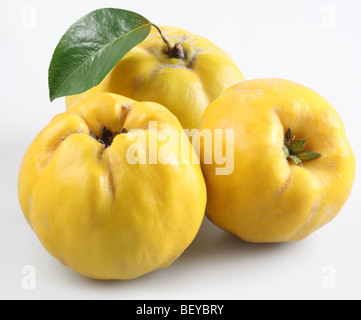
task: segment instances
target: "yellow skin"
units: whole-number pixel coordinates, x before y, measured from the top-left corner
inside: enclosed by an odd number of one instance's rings
[[[204,145],[201,145],[200,156],[208,192],[207,215],[216,225],[249,242],[285,242],[301,240],[331,221],[339,212],[348,198],[355,177],[355,157],[347,139],[342,121],[333,107],[314,91],[295,83],[280,79],[258,79],[245,81],[230,88],[208,107],[203,117],[200,129],[234,129],[234,170],[231,175],[217,176],[214,171],[218,164],[203,164]],[[291,160],[287,159],[282,149],[286,132],[289,127],[292,131],[293,140],[306,139],[306,150],[313,151],[321,154],[320,158],[297,165]],[[223,135],[222,146],[225,151],[225,135]]]
[[[18,180],[19,199],[24,215],[46,249],[56,258],[68,267],[89,278],[102,279],[131,279],[171,264],[188,246],[196,236],[204,216],[206,201],[205,183],[199,164],[187,163],[183,154],[168,146],[174,145],[173,138],[179,139],[192,156],[195,152],[176,117],[161,105],[154,103],[137,102],[114,94],[104,93],[86,99],[75,105],[66,112],[55,116],[32,142],[22,162]],[[148,150],[150,138],[159,138],[157,151],[169,164],[135,164],[130,164],[126,159],[127,150],[138,141],[132,129],[143,130],[147,139],[139,150]],[[91,130],[96,137],[100,137],[104,126],[114,132],[121,132],[124,127],[129,133],[116,135],[111,145],[107,147],[91,136]],[[168,138],[168,144],[161,130],[174,129],[177,136]],[[149,121],[157,121],[158,130],[148,130]],[[134,135],[134,141],[127,141],[130,135]]]
[[[162,30],[173,48],[176,43],[181,43],[185,54],[185,59],[170,58],[166,52],[167,48],[158,31],[154,27],[147,39],[131,50],[99,85],[80,95],[71,96],[66,98],[66,104],[69,108],[73,103],[83,98],[98,92],[110,92],[123,95],[139,101],[152,101],[160,103],[169,109],[173,114],[177,116],[184,129],[190,129],[197,128],[203,113],[207,106],[228,87],[243,80],[243,76],[237,66],[227,54],[208,40],[200,36],[192,34],[180,28],[165,26],[161,26]]]

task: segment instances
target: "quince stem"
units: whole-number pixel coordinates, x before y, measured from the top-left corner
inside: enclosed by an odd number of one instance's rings
[[[121,132],[114,132],[114,133],[106,127],[104,126],[102,130],[102,133],[100,138],[99,138],[95,135],[91,129],[89,129],[89,133],[91,137],[98,141],[100,143],[105,146],[105,148],[109,147],[112,143],[114,138],[119,134],[124,134],[128,133],[127,129],[125,128],[123,128]]]
[[[154,26],[156,28],[167,47],[167,54],[168,54],[170,58],[174,58],[183,60],[185,57],[184,51],[182,46],[181,43],[177,43],[172,47],[170,43],[162,31],[157,25],[153,24],[151,25]]]
[[[285,136],[284,143],[282,149],[287,159],[289,159],[293,160],[296,165],[299,165],[300,163],[309,161],[314,160],[320,157],[322,155],[321,154],[314,152],[305,150],[306,143],[306,139],[298,140],[297,140],[293,142],[292,141],[291,129],[288,129]]]

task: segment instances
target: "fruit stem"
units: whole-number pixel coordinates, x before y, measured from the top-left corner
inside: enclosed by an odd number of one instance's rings
[[[170,58],[183,59],[185,58],[185,56],[183,48],[181,44],[182,43],[176,43],[173,48],[170,43],[167,39],[162,31],[157,25],[153,24],[152,25],[156,28],[167,47],[167,51],[166,51]]]
[[[124,134],[128,133],[127,129],[125,128],[123,128],[121,132],[114,132],[114,133],[106,127],[104,126],[102,130],[101,137],[99,138],[93,133],[91,129],[89,129],[90,136],[106,147],[104,148],[110,147],[115,137],[119,134]]]

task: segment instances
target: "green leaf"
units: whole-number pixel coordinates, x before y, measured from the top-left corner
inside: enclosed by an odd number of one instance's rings
[[[297,153],[297,157],[303,162],[305,162],[317,159],[318,158],[322,155],[320,154],[315,152],[309,151],[304,151],[298,154]]]
[[[124,56],[135,46],[144,40],[150,32],[152,24],[147,19],[136,13],[130,11],[119,9],[107,8],[93,11],[74,23],[65,33],[58,44],[55,50],[50,64],[48,77],[49,85],[49,93],[51,101],[59,97],[77,94],[84,92],[99,84]]]
[[[297,154],[305,150],[306,140],[298,140],[292,143],[291,142],[290,148],[290,152],[293,154]]]

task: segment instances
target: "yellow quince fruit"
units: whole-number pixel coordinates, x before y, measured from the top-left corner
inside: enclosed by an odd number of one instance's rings
[[[152,101],[162,104],[178,117],[184,129],[192,129],[197,128],[203,113],[207,106],[214,100],[227,88],[232,85],[244,80],[242,73],[229,55],[207,39],[179,28],[168,26],[160,27],[169,44],[169,49],[157,29],[153,28],[147,39],[132,49],[116,66],[100,84],[82,94],[66,97],[66,104],[68,109],[74,102],[99,92],[109,92],[123,95],[138,101]]]
[[[163,106],[150,102],[137,102],[115,94],[101,93],[84,99],[64,112],[54,117],[32,142],[22,162],[18,179],[18,193],[22,210],[28,222],[48,252],[68,267],[89,278],[102,279],[131,279],[170,265],[186,249],[196,236],[204,215],[206,200],[205,184],[200,165],[188,160],[196,154],[176,117]]]
[[[199,144],[200,157],[208,194],[206,214],[216,225],[249,242],[285,242],[303,239],[335,218],[347,200],[353,185],[355,174],[355,157],[347,138],[343,123],[339,115],[327,101],[314,91],[299,84],[284,79],[257,79],[244,81],[229,88],[205,110],[199,131],[207,129],[213,132],[217,129],[223,132],[216,144],[215,138]],[[213,154],[213,159],[206,161],[204,153],[214,143],[214,152],[235,151],[228,161],[234,161],[230,174],[217,174],[217,160]],[[227,143],[235,148],[226,148]]]

